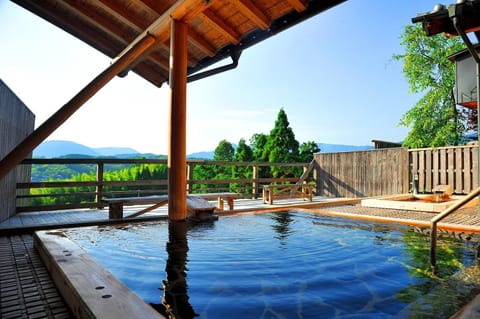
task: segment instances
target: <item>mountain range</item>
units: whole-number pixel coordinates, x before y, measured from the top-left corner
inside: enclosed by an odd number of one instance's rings
[[[132,148],[126,147],[111,147],[93,148],[72,141],[54,140],[50,140],[42,143],[33,151],[33,158],[52,158],[77,156],[98,157],[112,157],[129,158],[136,157],[155,158],[160,156],[149,153],[141,153]],[[359,146],[351,145],[317,143],[322,153],[367,150],[373,149],[373,146],[369,145],[363,145]],[[213,159],[214,150],[211,151],[199,152],[188,154],[186,158],[207,159]]]

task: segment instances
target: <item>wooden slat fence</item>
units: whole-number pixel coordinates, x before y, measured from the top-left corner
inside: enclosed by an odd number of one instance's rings
[[[435,186],[440,184],[447,185],[451,185],[455,194],[468,194],[478,186],[478,147],[475,145],[468,145],[464,146],[421,149],[417,149],[409,150],[409,161],[412,173],[410,179],[417,179],[418,191],[427,193],[431,192]]]
[[[29,134],[33,131],[35,122],[35,116],[5,83],[0,78],[0,159],[5,156],[19,143]],[[16,182],[24,182],[30,180],[30,167],[18,167],[0,179],[0,221],[7,219],[15,214],[16,210],[16,202],[15,197],[17,192],[16,187]],[[25,194],[25,191],[21,191],[20,194]]]
[[[332,197],[361,197],[404,193],[408,192],[409,187],[408,183],[409,179],[408,149],[404,148],[391,148],[366,151],[330,153],[321,153],[315,154],[315,160],[317,164],[317,195]]]

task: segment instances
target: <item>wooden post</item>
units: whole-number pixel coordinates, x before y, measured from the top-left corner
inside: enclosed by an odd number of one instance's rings
[[[193,193],[193,179],[194,175],[193,175],[195,163],[187,163],[187,193],[189,194]]]
[[[102,202],[103,192],[103,178],[104,166],[104,162],[98,162],[97,165],[97,177],[96,198],[97,208],[102,209],[104,206]]]
[[[188,26],[181,21],[172,19],[171,24],[170,65],[170,113],[169,136],[168,163],[168,182],[169,188],[168,192],[169,196],[168,201],[168,215],[170,220],[177,221],[185,220],[187,216],[186,175],[186,97],[187,63],[187,40]]]
[[[257,182],[258,177],[258,173],[259,169],[258,165],[254,165],[253,168],[253,173],[252,180],[253,178],[252,187],[252,199],[254,199],[258,198],[258,180]]]

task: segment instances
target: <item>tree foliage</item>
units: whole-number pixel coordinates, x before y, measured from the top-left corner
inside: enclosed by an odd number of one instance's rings
[[[234,156],[235,150],[231,143],[224,139],[224,140],[220,141],[214,152],[214,155],[213,160],[218,161],[232,161]]]
[[[264,153],[267,154],[264,151],[268,138],[268,135],[261,133],[255,133],[250,140],[250,144],[252,149],[253,156],[253,160],[263,162],[268,161],[268,159],[264,158]]]
[[[298,160],[300,162],[311,162],[313,159],[313,154],[316,153],[320,152],[320,147],[319,149],[318,144],[313,141],[309,141],[302,143],[300,146]]]
[[[405,49],[405,53],[394,55],[394,59],[403,61],[403,70],[412,93],[420,93],[424,96],[409,110],[403,115],[399,124],[410,128],[408,135],[404,141],[404,145],[412,148],[457,145],[466,131],[466,117],[463,111],[458,111],[455,103],[453,91],[455,83],[455,74],[454,65],[447,57],[463,49],[463,44],[458,37],[448,38],[443,35],[426,36],[420,24],[415,25],[407,25],[401,37],[401,43]]]
[[[299,143],[295,138],[294,132],[290,126],[287,116],[283,108],[281,108],[277,116],[274,127],[271,131],[264,148],[264,158],[268,158],[268,162],[279,162],[288,163],[298,161]]]

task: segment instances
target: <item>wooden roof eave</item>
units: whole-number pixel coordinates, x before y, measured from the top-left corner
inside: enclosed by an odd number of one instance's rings
[[[188,75],[191,76],[204,69],[227,58],[229,58],[250,47],[267,39],[272,36],[277,34],[315,15],[347,0],[334,1],[336,0],[324,0],[322,1],[312,1],[306,9],[300,12],[298,11],[294,11],[271,22],[267,29],[256,29],[243,37],[238,44],[231,44],[224,47],[217,51],[216,55],[212,57],[207,57],[197,62],[196,66],[188,68]]]

